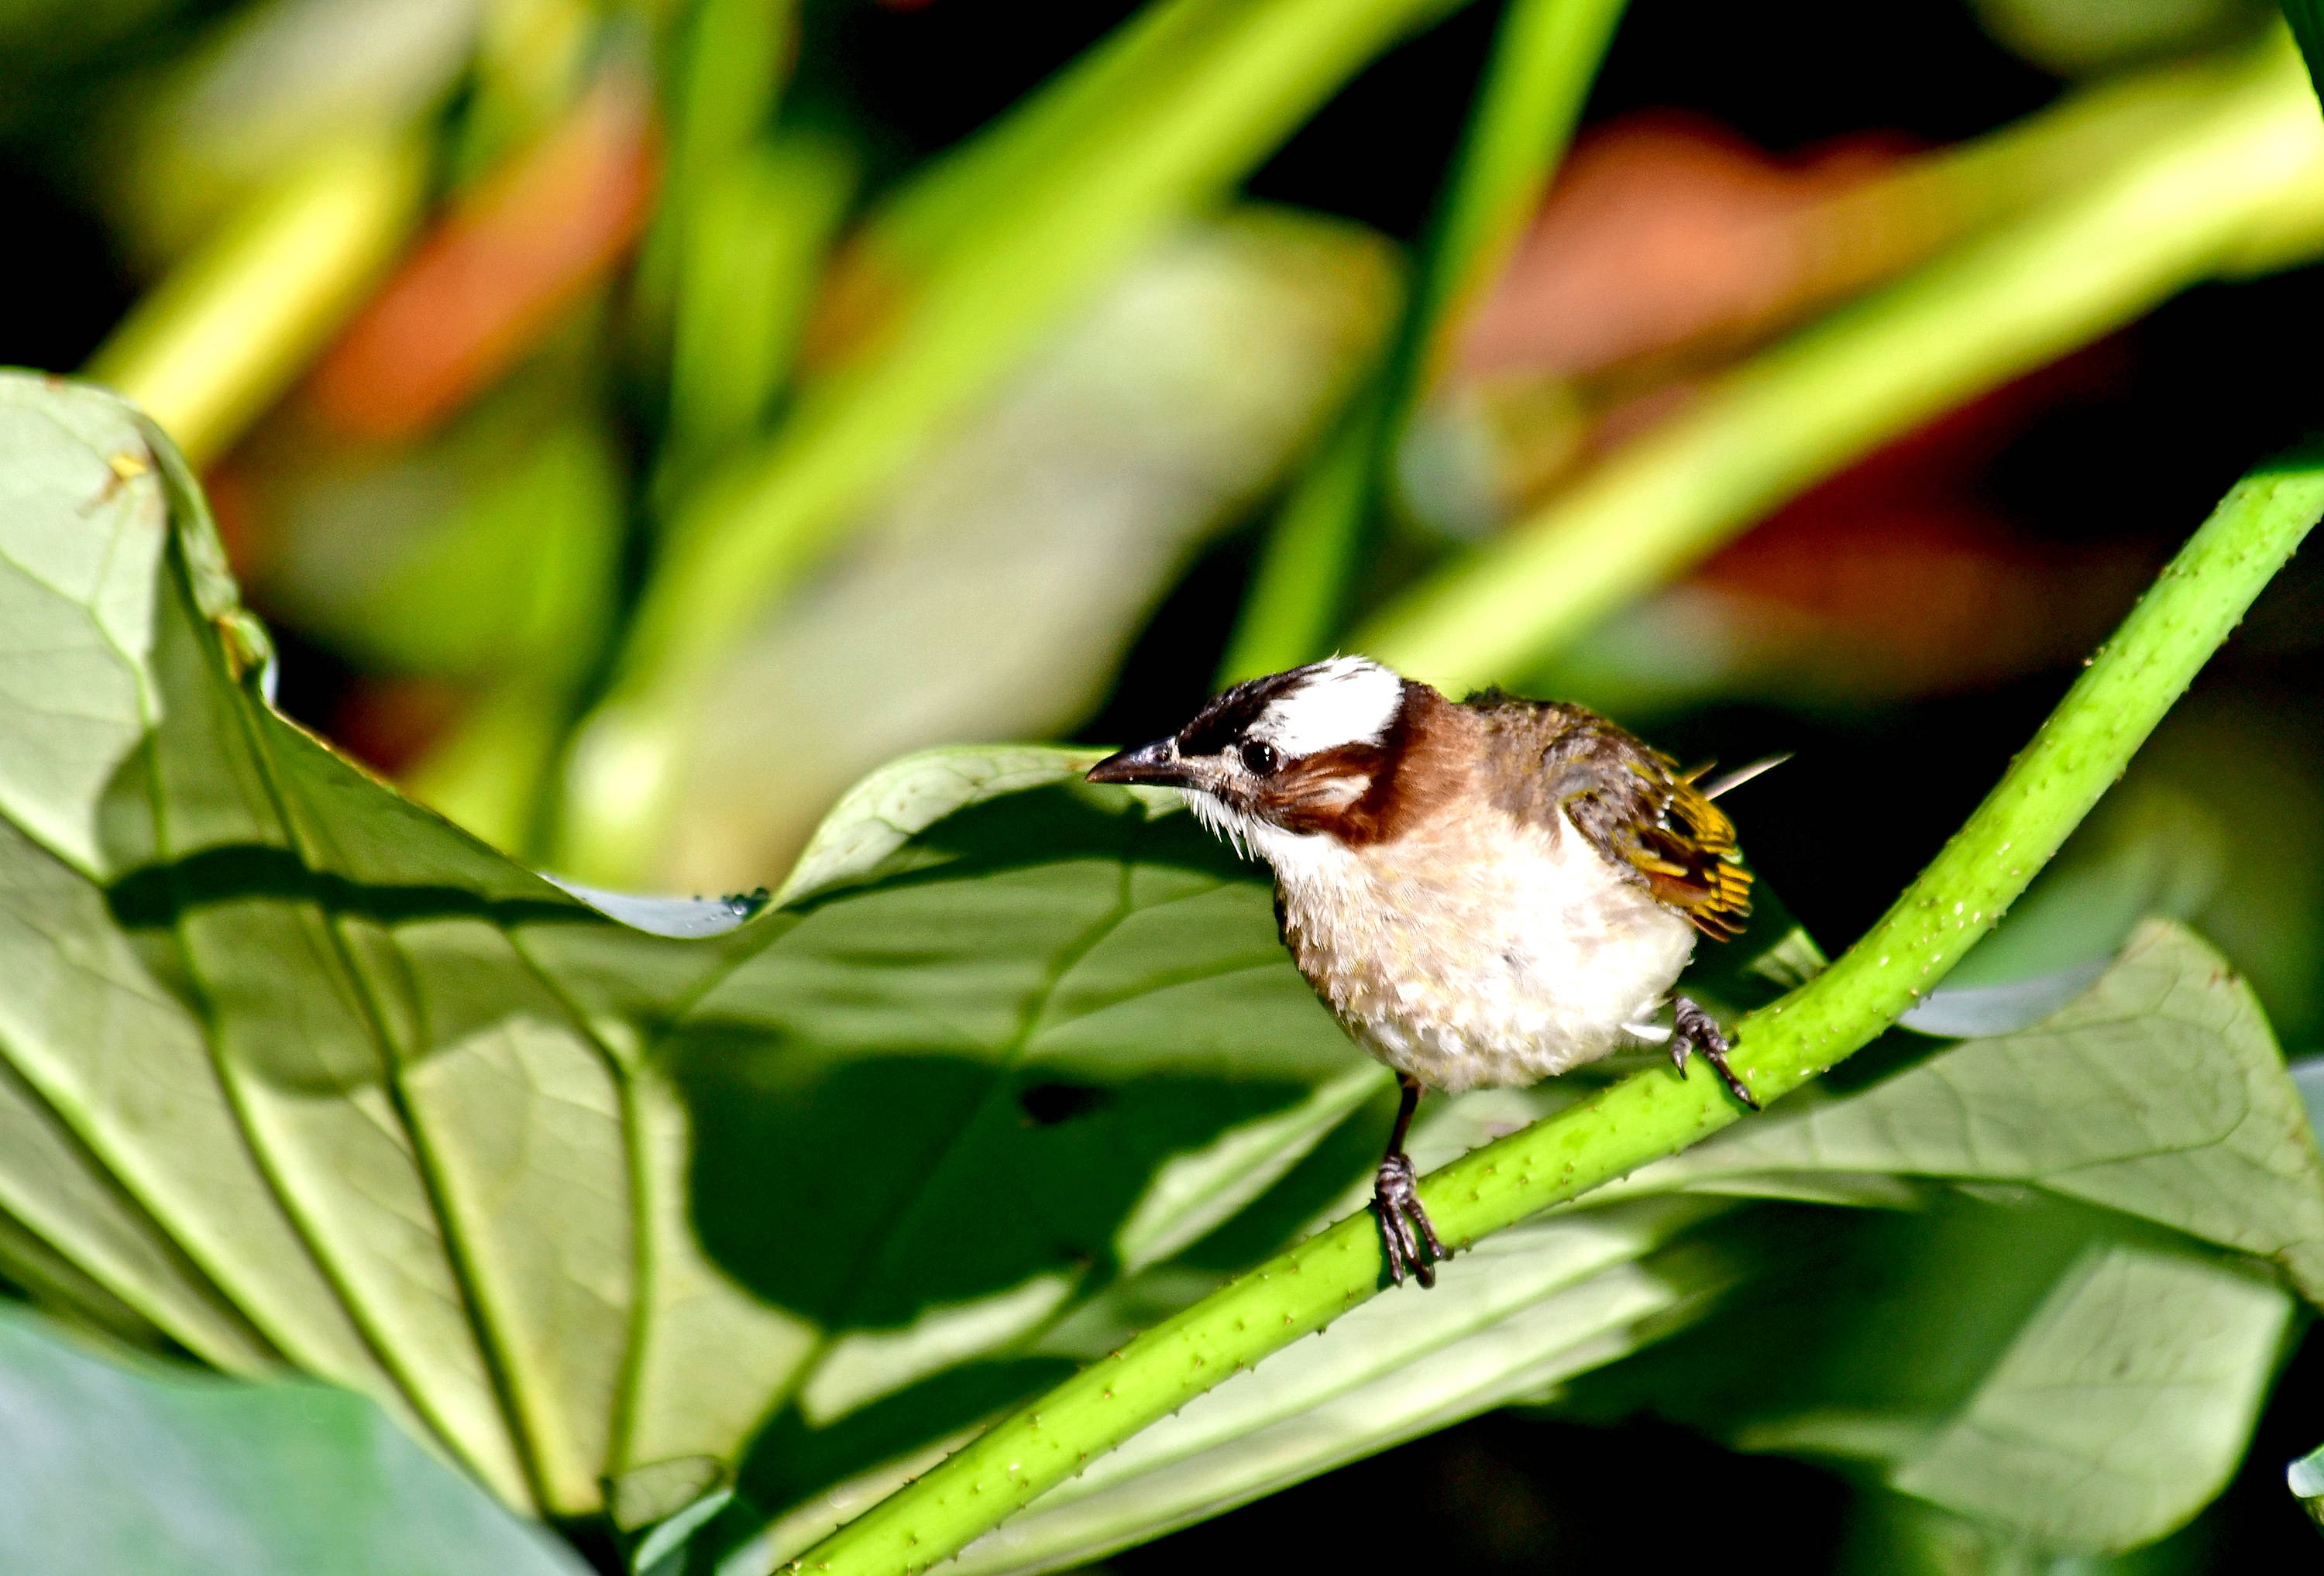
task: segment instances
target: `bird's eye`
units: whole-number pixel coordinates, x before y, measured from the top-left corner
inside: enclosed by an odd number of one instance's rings
[[[1274,773],[1278,764],[1277,751],[1268,743],[1255,741],[1243,743],[1240,748],[1240,759],[1246,770],[1253,775],[1265,777]]]

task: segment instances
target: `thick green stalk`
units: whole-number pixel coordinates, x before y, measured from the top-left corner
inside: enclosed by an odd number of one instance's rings
[[[2095,803],[2324,510],[2324,458],[2308,456],[2260,470],[2236,486],[2103,648],[1987,799],[1882,919],[1824,973],[1740,1024],[1733,1060],[1761,1098],[1771,1101],[1812,1079],[1875,1037],[1985,934]],[[1065,1382],[826,1539],[788,1569],[870,1576],[925,1571],[1147,1425],[1383,1289],[1386,1264],[1370,1212],[1360,1212],[1281,1255]],[[1706,1066],[1682,1079],[1662,1069],[1640,1074],[1434,1173],[1421,1184],[1428,1211],[1448,1241],[1465,1245],[1688,1146],[1745,1114]]]
[[[328,343],[393,257],[416,221],[424,190],[425,150],[415,138],[363,140],[323,152],[254,198],[138,304],[96,354],[82,375],[114,389],[151,414],[198,468],[220,456]]]
[[[881,265],[908,271],[931,263],[995,212],[1014,207],[1023,192],[1078,159],[1090,143],[1113,138],[1170,97],[1185,90],[1190,78],[1229,31],[1242,0],[1152,0],[994,127],[939,158],[887,201],[864,227],[863,244]]]
[[[2214,89],[2189,95],[2182,78],[2159,78],[2154,91],[2168,106],[2140,147],[2103,178],[1945,254],[1895,285],[1812,327],[1712,385],[1689,411],[1620,451],[1530,520],[1403,595],[1349,643],[1417,677],[1456,688],[1517,677],[1615,608],[1697,561],[1778,502],[1917,424],[2129,320],[2187,285],[2242,261],[2241,248],[2280,209],[2324,181],[2324,127],[2296,55],[2280,37],[2246,61],[2218,71]]]
[[[1279,669],[1322,656],[1338,625],[1370,506],[1399,434],[1473,298],[1499,275],[1564,152],[1625,0],[1510,0],[1442,203],[1431,224],[1410,299],[1375,386],[1362,396],[1284,507],[1268,540],[1220,677],[1226,683]]]

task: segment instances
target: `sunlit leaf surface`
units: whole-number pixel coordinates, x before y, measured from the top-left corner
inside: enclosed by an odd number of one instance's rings
[[[14,745],[0,770],[0,950],[14,987],[0,1008],[0,1201],[11,1276],[115,1327],[143,1326],[238,1373],[294,1366],[365,1391],[449,1448],[513,1506],[586,1512],[612,1479],[628,1516],[659,1516],[733,1470],[771,1507],[1012,1401],[1073,1360],[1030,1349],[1130,1263],[1153,1263],[1259,1204],[1250,1252],[1264,1251],[1340,1187],[1358,1162],[1303,1177],[1296,1166],[1373,1087],[1276,945],[1266,888],[1160,798],[1081,786],[1073,751],[972,751],[907,763],[866,783],[824,829],[780,905],[723,933],[691,940],[628,926],[394,796],[263,705],[263,634],[235,607],[197,499],[152,432],[104,395],[18,378],[0,384],[1,601],[11,610],[0,696]]]

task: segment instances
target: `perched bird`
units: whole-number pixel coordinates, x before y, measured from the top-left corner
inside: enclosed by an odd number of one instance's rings
[[[1424,1091],[1531,1083],[1630,1046],[1666,1041],[1678,1071],[1700,1050],[1739,1101],[1758,1103],[1727,1063],[1728,1044],[1711,1015],[1683,996],[1671,1002],[1672,1027],[1655,1022],[1700,934],[1730,940],[1749,913],[1750,875],[1738,862],[1732,824],[1711,799],[1760,767],[1709,786],[1589,709],[1484,693],[1457,703],[1364,657],[1338,657],[1240,684],[1214,698],[1176,734],[1111,756],[1088,771],[1091,781],[1177,788],[1201,823],[1274,868],[1278,926],[1301,971],[1351,1037],[1397,1072],[1403,1098],[1374,1192],[1393,1280],[1413,1271],[1425,1286],[1446,1252],[1420,1203],[1404,1140]]]

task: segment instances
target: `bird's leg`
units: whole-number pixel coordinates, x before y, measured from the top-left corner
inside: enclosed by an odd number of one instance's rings
[[[1400,1286],[1409,1269],[1425,1287],[1434,1286],[1434,1263],[1449,1258],[1418,1198],[1413,1164],[1404,1150],[1406,1135],[1425,1087],[1414,1076],[1398,1073],[1401,1101],[1391,1139],[1376,1175],[1374,1207],[1379,1216],[1392,1282]],[[1420,1250],[1425,1240],[1426,1255]]]
[[[1674,999],[1674,1028],[1670,1040],[1670,1054],[1674,1065],[1682,1075],[1685,1073],[1690,1052],[1699,1050],[1738,1100],[1755,1111],[1762,1109],[1761,1104],[1728,1063],[1729,1042],[1711,1013],[1683,996]]]

